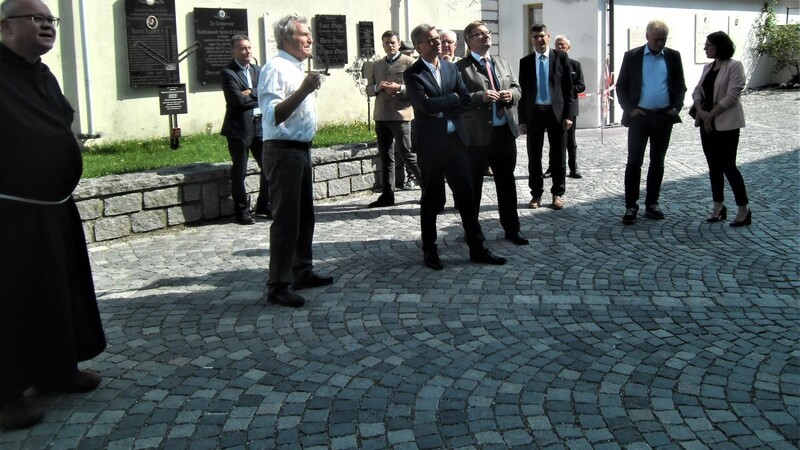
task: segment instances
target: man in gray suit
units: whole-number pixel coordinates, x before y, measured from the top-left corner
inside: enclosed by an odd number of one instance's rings
[[[517,199],[514,173],[517,156],[516,139],[518,135],[516,111],[512,107],[521,98],[521,90],[515,74],[508,61],[497,56],[491,56],[489,51],[492,45],[491,32],[482,21],[473,21],[465,27],[464,34],[470,54],[456,63],[470,95],[471,102],[467,111],[461,114],[466,148],[477,211],[479,210],[484,175],[487,165],[491,168],[497,190],[498,207],[501,224],[505,232],[505,238],[518,245],[526,245],[529,241],[520,235],[520,223],[517,210]]]
[[[386,57],[374,63],[366,87],[367,95],[376,97],[374,115],[378,149],[381,157],[383,185],[382,193],[377,200],[369,204],[370,208],[394,205],[395,163],[395,152],[399,155],[414,177],[420,181],[421,176],[416,157],[411,150],[411,138],[410,121],[414,118],[412,106],[406,95],[406,88],[403,81],[403,72],[414,63],[414,59],[399,52],[401,43],[397,32],[390,30],[383,33],[381,38]]]

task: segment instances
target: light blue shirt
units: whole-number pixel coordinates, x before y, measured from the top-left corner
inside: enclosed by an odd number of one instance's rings
[[[425,64],[432,73],[441,91],[442,87],[441,72],[441,67],[442,61],[440,61],[440,66],[435,66],[427,61],[423,59],[422,60]],[[456,131],[455,125],[452,120],[447,119],[447,133],[452,133]],[[438,117],[444,117],[443,113],[439,113]]]
[[[491,72],[495,85],[498,92],[502,89],[499,85],[499,81],[494,70],[494,63],[489,55],[480,55],[473,51],[472,50],[471,55],[482,67],[484,64],[482,59],[486,59],[487,70]],[[492,116],[493,126],[498,126],[507,124],[507,119],[505,115],[501,118],[497,117],[498,102],[492,104],[493,108],[493,112]]]
[[[643,58],[641,92],[639,104],[637,106],[644,109],[657,110],[670,106],[669,96],[667,67],[664,52],[663,50],[657,54],[652,53],[647,45],[645,45]]]
[[[263,140],[290,140],[304,142],[311,142],[315,136],[316,124],[316,115],[315,106],[316,92],[307,96],[303,101],[285,121],[280,124],[276,125],[275,107],[286,99],[299,89],[306,75],[302,67],[303,63],[281,49],[262,69],[260,76],[260,82],[258,92],[259,107],[264,113],[262,124]]]
[[[536,53],[536,61],[537,87],[537,95],[535,101],[536,104],[543,105],[551,105],[552,103],[551,96],[549,90],[549,69],[550,65],[549,60],[550,49],[548,49],[546,53]],[[542,74],[540,72],[541,58],[544,57],[544,78],[545,82],[541,84],[540,77]],[[543,86],[547,89],[538,89]]]

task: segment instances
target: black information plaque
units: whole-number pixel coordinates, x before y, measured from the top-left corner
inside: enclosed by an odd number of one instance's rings
[[[160,115],[183,114],[188,114],[187,102],[186,84],[172,84],[170,85],[159,85]]]
[[[358,32],[358,39],[359,57],[364,58],[369,58],[375,55],[374,27],[373,22],[358,22],[357,26]]]
[[[175,0],[125,0],[129,79],[131,87],[148,86],[156,86],[164,84],[174,84],[179,82],[178,53],[176,27]]]
[[[228,65],[232,58],[230,43],[230,38],[234,35],[239,34],[248,35],[247,16],[247,9],[198,8],[194,8],[193,12],[195,29],[195,40],[201,44],[196,57],[198,81],[203,84],[213,83],[218,84],[220,80],[220,72]]]
[[[346,19],[345,15],[315,15],[316,34],[313,36],[317,46],[316,53],[318,58],[320,58],[322,63],[328,66],[342,66],[346,64],[348,59],[347,54]]]

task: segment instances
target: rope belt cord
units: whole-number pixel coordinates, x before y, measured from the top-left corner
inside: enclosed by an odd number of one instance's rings
[[[47,201],[39,200],[16,196],[3,194],[0,194],[0,199],[2,199],[24,203],[40,205],[59,205],[65,203],[72,197],[72,193],[63,199],[58,201]]]

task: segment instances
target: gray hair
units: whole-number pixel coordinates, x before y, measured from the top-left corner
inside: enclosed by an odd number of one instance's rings
[[[438,32],[440,37],[443,35],[447,35],[451,40],[456,41],[457,41],[457,34],[453,31],[449,29],[442,29]]]
[[[436,30],[436,26],[424,23],[415,27],[411,32],[411,39],[414,46],[418,45],[422,40],[423,35],[427,34],[432,30]]]
[[[3,0],[0,4],[0,18],[6,18],[11,13],[12,7],[16,4],[20,2],[20,0]]]
[[[274,24],[274,36],[278,50],[284,50],[284,39],[288,39],[292,37],[297,30],[297,24],[307,24],[308,22],[307,18],[298,14],[290,14],[283,17]]]
[[[566,35],[557,35],[555,39],[555,42],[558,42],[559,40],[564,42],[569,46],[571,46],[571,43],[569,39]]]
[[[648,34],[657,29],[662,30],[669,34],[669,28],[667,24],[663,21],[658,19],[655,19],[650,21],[647,25],[646,29],[646,33]]]

